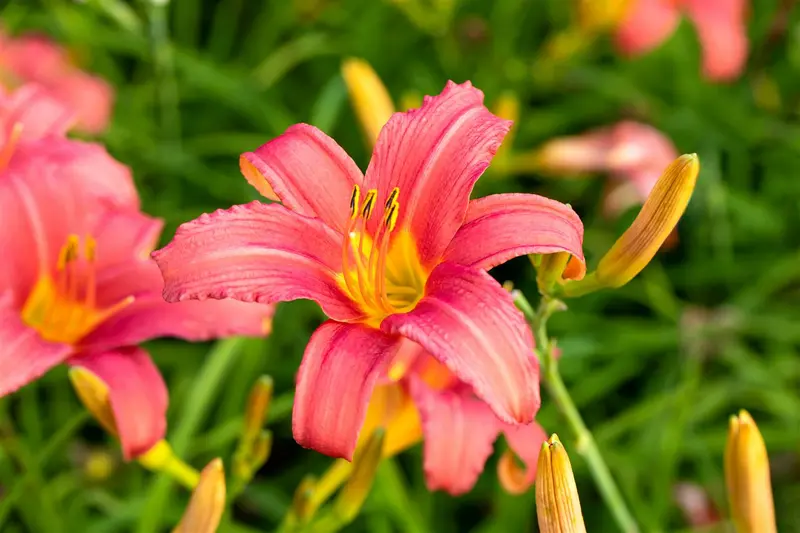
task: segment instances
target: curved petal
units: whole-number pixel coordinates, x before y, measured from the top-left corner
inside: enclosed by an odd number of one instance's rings
[[[294,438],[300,445],[330,456],[351,460],[366,413],[368,403],[377,379],[396,352],[401,339],[384,334],[380,331],[361,324],[347,324],[329,321],[318,328],[310,339],[297,375],[297,385],[292,420]]]
[[[748,54],[748,42],[745,18],[747,6],[745,0],[685,0],[685,7],[696,27],[702,47],[704,73],[707,78],[717,81],[727,81],[737,78],[744,70]]]
[[[109,399],[117,431],[122,447],[125,459],[129,460],[146,452],[166,435],[166,412],[168,404],[168,393],[163,379],[147,353],[143,349],[136,347],[127,347],[108,351],[83,354],[68,360],[69,365],[86,369],[100,379],[108,388]]]
[[[256,151],[243,154],[240,159],[240,168],[247,181],[266,197],[273,200],[279,200],[292,210],[304,215],[319,218],[336,230],[344,232],[349,214],[349,201],[355,184],[361,185],[363,178],[361,171],[343,149],[332,139],[315,127],[305,124],[297,124],[287,129],[285,133],[260,147]]]
[[[133,345],[156,338],[165,337],[176,337],[192,341],[202,341],[234,335],[260,336],[270,332],[274,305],[225,300],[185,301],[170,304],[162,298],[163,279],[155,261],[148,259],[130,262],[122,268],[111,270],[98,280],[98,304],[102,307],[111,306],[129,296],[134,296],[134,302],[104,322],[81,342],[82,346],[94,349]]]
[[[483,271],[451,263],[442,263],[432,273],[426,285],[426,295],[411,312],[388,316],[381,324],[383,331],[402,335],[418,343],[462,380],[472,387],[477,395],[489,405],[499,418],[507,422],[530,423],[540,405],[538,363],[533,353],[533,337],[521,312],[514,306],[511,296],[493,278]]]
[[[149,260],[149,256],[157,244],[163,225],[163,221],[149,216],[139,211],[108,209],[98,217],[92,228],[88,231],[93,237],[96,243],[96,268],[100,277],[109,269],[122,266],[126,267],[132,262]],[[160,279],[156,286],[160,287],[162,283]]]
[[[39,139],[49,136],[63,136],[74,122],[74,113],[49,94],[45,88],[34,84],[26,84],[9,95],[0,97],[0,144],[5,143],[14,125],[20,123],[22,127],[20,139],[24,141]]]
[[[464,222],[445,253],[445,260],[471,267],[489,269],[514,257],[531,253],[542,254],[568,252],[579,260],[585,273],[585,262],[582,250],[583,226],[579,217],[568,205],[533,194],[498,194],[471,201]]]
[[[524,493],[533,483],[536,477],[539,454],[543,443],[547,440],[547,433],[535,422],[525,425],[516,425],[503,424],[502,428],[509,446],[513,453],[524,463],[525,469],[520,469],[516,464],[516,459],[507,452],[498,463],[498,478],[505,489],[509,492],[515,494]]]
[[[203,215],[194,221],[181,225],[172,241],[164,248],[152,254],[165,279],[164,298],[171,302],[193,299],[216,299],[231,298],[247,302],[269,303],[305,298],[316,300],[330,317],[340,320],[354,320],[363,316],[363,312],[343,291],[337,278],[341,265],[341,238],[322,221],[297,214],[279,204],[252,203]]]
[[[72,351],[71,347],[65,344],[48,342],[42,339],[36,331],[23,323],[18,310],[10,305],[10,295],[0,296],[0,397],[4,396],[37,379],[53,367],[64,361]]]
[[[677,28],[680,18],[680,14],[674,0],[633,0],[632,4],[627,15],[617,29],[616,43],[621,52],[627,55],[634,56],[646,53],[654,49],[669,37]]]
[[[396,186],[400,191],[398,199],[400,205],[397,226],[409,228],[416,238],[421,261],[428,268],[438,260],[464,219],[471,191],[476,181],[487,167],[512,124],[495,116],[483,105],[483,93],[467,82],[459,86],[449,81],[442,93],[434,97],[426,97],[421,108],[403,113],[395,113],[381,131],[366,174],[365,187],[377,189],[382,202]]]
[[[471,395],[468,391],[451,389],[438,391],[428,388],[421,380],[411,377],[410,390],[421,417],[424,436],[424,469],[428,490],[443,489],[453,495],[463,494],[471,490],[493,450],[493,444],[500,430],[501,423],[486,404]]]
[[[58,80],[52,87],[53,94],[66,104],[77,112],[77,128],[89,134],[100,134],[107,128],[111,118],[114,98],[114,91],[110,84],[103,79],[80,71],[73,71]]]

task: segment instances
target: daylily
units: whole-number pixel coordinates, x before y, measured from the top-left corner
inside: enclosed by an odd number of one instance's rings
[[[528,489],[535,478],[537,461],[541,445],[547,438],[543,429],[535,422],[525,425],[508,424],[499,419],[484,401],[477,398],[472,388],[463,382],[416,343],[406,341],[390,366],[386,378],[374,389],[361,435],[370,435],[375,428],[382,427],[386,430],[383,454],[387,457],[396,454],[424,438],[423,451],[424,469],[428,490],[443,489],[455,496],[470,491],[483,469],[499,434],[503,433],[511,449],[502,456],[498,464],[498,476],[503,487],[511,493],[518,494]],[[518,467],[515,455],[521,459],[525,466],[524,470]]]
[[[710,80],[725,81],[737,78],[745,68],[748,52],[748,43],[746,22],[747,0],[633,0],[628,8],[617,29],[616,40],[618,48],[624,53],[632,56],[644,54],[655,48],[672,35],[680,22],[681,12],[685,11],[696,29],[702,47],[704,75]]]
[[[108,387],[113,419],[127,459],[146,453],[164,435],[167,392],[161,377],[146,352],[135,344],[156,337],[171,335],[198,341],[226,334],[260,334],[272,308],[235,302],[189,302],[176,306],[165,303],[160,296],[162,281],[157,267],[148,257],[160,233],[161,221],[138,212],[138,198],[128,169],[111,158],[100,146],[64,139],[42,124],[57,124],[33,109],[37,100],[20,99],[16,107],[6,101],[0,103],[0,130],[5,131],[0,182],[0,209],[5,223],[0,227],[0,242],[8,253],[0,268],[0,397],[12,392],[61,363],[86,369]],[[51,135],[39,138],[25,136],[26,131],[44,131]],[[9,125],[16,116],[33,120]]]
[[[637,204],[641,204],[649,195],[665,168],[678,157],[678,152],[670,139],[652,126],[632,121],[621,121],[611,126],[595,129],[579,135],[557,138],[548,142],[535,152],[536,166],[543,171],[551,174],[607,172],[612,179],[604,199],[604,212],[609,216],[614,216]]]
[[[169,301],[212,298],[233,298],[245,301],[271,302],[305,298],[315,299],[330,318],[312,335],[298,373],[292,428],[297,442],[326,454],[351,460],[372,391],[406,338],[421,346],[475,392],[502,421],[512,424],[530,424],[539,406],[539,373],[530,330],[508,293],[485,271],[520,254],[566,252],[574,257],[563,276],[578,279],[585,271],[582,249],[582,224],[570,207],[542,197],[523,194],[503,194],[470,201],[471,190],[511,125],[493,115],[483,106],[483,94],[468,83],[457,85],[450,82],[439,96],[427,97],[420,109],[394,114],[381,131],[365,176],[337,144],[316,128],[302,124],[292,126],[282,135],[241,158],[241,168],[247,180],[268,198],[282,202],[266,205],[258,201],[209,214],[181,226],[169,246],[153,254],[165,278],[164,297]]]
[[[14,38],[0,31],[0,82],[8,87],[15,87],[25,83],[34,82],[44,87],[60,102],[77,113],[77,127],[83,131],[94,134],[102,132],[107,126],[110,119],[113,102],[113,90],[109,84],[101,78],[84,72],[74,65],[66,50],[46,37],[38,35],[26,35]]]

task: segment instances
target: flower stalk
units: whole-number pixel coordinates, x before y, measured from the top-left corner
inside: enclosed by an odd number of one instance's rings
[[[516,305],[522,311],[532,328],[536,342],[536,352],[543,369],[543,382],[559,411],[563,416],[575,437],[575,449],[584,459],[604,500],[620,529],[626,533],[638,533],[639,529],[597,445],[591,432],[586,425],[558,371],[558,362],[554,355],[555,344],[548,337],[546,325],[548,320],[554,312],[567,309],[564,303],[554,298],[543,296],[535,313],[530,313],[533,308],[522,293],[516,289],[513,294]]]

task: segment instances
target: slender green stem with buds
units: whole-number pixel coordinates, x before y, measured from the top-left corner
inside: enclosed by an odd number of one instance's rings
[[[567,309],[562,301],[544,295],[536,312],[522,293],[514,290],[514,299],[517,306],[525,315],[533,330],[537,345],[536,351],[543,369],[543,383],[575,436],[575,449],[585,460],[600,492],[621,530],[627,533],[638,533],[639,529],[599,450],[592,434],[584,422],[565,385],[558,370],[558,362],[554,356],[554,346],[547,333],[547,321],[554,312]]]

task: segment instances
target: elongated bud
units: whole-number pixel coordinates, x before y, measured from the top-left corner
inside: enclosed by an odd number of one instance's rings
[[[562,296],[578,296],[604,288],[618,288],[629,282],[649,263],[675,227],[683,214],[691,198],[699,172],[699,161],[695,153],[681,156],[669,165],[658,180],[634,221],[601,260],[596,270],[581,280],[566,282],[561,291]]]
[[[615,27],[620,23],[627,14],[631,4],[631,0],[579,0],[578,7],[578,22],[582,30],[592,33]]]
[[[385,432],[382,428],[376,429],[365,443],[357,449],[354,459],[352,472],[348,480],[340,492],[335,503],[336,512],[343,521],[348,522],[355,518],[360,510],[371,488],[379,464],[382,457],[383,444]]]
[[[242,440],[251,443],[257,438],[265,422],[271,401],[274,387],[273,381],[271,377],[265,375],[260,377],[253,386],[247,401],[244,419],[244,427],[242,436]]]
[[[218,458],[211,461],[201,472],[198,484],[194,491],[184,514],[178,526],[174,529],[172,533],[212,533],[216,532],[225,509],[226,491],[224,470],[222,460]]]
[[[729,503],[736,530],[740,533],[776,533],[776,526],[767,452],[764,441],[755,423],[747,411],[741,410],[738,416],[732,416],[730,420],[729,433],[725,451],[725,474]]]
[[[576,485],[568,456],[557,435],[553,434],[549,440],[543,443],[538,462],[535,486],[537,514],[540,533],[586,533]]]
[[[147,451],[137,458],[138,462],[146,468],[155,472],[160,472],[170,476],[187,487],[193,489],[197,486],[199,479],[199,474],[195,469],[185,463],[176,455],[168,442],[164,440],[160,440]]]
[[[295,523],[295,522],[304,523],[311,519],[317,508],[312,502],[317,483],[317,479],[313,475],[308,475],[302,479],[295,492],[292,502],[292,506],[290,512],[290,522]]]
[[[82,367],[72,367],[69,371],[69,377],[78,397],[86,408],[109,434],[118,437],[118,432],[115,419],[109,398],[109,389],[105,382],[92,372]]]
[[[362,60],[351,58],[344,61],[342,65],[342,74],[348,90],[355,111],[370,146],[374,145],[382,128],[394,112],[395,108],[390,96],[379,77],[368,63]]]

